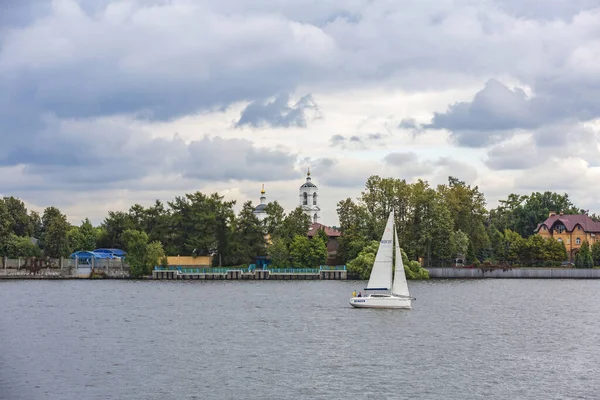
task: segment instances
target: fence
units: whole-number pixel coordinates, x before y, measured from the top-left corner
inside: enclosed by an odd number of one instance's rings
[[[65,277],[79,277],[89,275],[92,269],[103,272],[110,277],[121,277],[128,276],[129,272],[129,267],[122,259],[89,259],[83,260],[67,258],[22,258],[12,259],[4,257],[0,259],[0,275],[16,276],[23,275],[35,275]]]
[[[446,279],[490,278],[521,279],[600,279],[600,269],[583,269],[561,268],[539,268],[522,268],[504,269],[448,268],[431,268],[427,269],[431,278]]]

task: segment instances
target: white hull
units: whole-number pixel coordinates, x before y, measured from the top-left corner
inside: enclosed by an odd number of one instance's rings
[[[412,300],[409,298],[405,298],[393,296],[383,296],[379,295],[377,296],[355,297],[350,298],[350,305],[356,308],[389,308],[406,309],[410,309],[413,307],[411,306]]]

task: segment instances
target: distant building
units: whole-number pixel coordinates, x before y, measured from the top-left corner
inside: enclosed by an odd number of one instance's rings
[[[585,240],[591,245],[599,240],[600,236],[600,222],[594,222],[587,214],[575,215],[571,214],[567,215],[550,212],[549,217],[543,222],[537,226],[534,232],[545,238],[553,238],[564,243],[569,256],[569,260],[573,260],[575,255]]]
[[[299,195],[300,205],[305,214],[308,215],[313,223],[318,223],[320,219],[320,209],[318,205],[318,189],[316,185],[311,182],[310,169],[307,172],[306,182],[300,187],[299,191]]]
[[[307,235],[310,238],[314,237],[320,229],[324,230],[328,238],[327,245],[327,249],[328,255],[326,265],[340,265],[341,261],[338,257],[339,242],[338,238],[342,235],[340,231],[331,227],[316,222],[310,225]]]
[[[257,205],[253,211],[253,213],[261,222],[267,217],[266,208],[267,205],[265,193],[264,185],[263,183],[261,191],[260,204]]]

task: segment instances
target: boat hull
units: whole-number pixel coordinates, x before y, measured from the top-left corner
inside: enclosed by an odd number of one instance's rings
[[[350,306],[357,308],[378,308],[401,309],[412,309],[412,300],[409,298],[405,298],[393,296],[377,297],[365,296],[367,297],[352,297],[350,300]]]

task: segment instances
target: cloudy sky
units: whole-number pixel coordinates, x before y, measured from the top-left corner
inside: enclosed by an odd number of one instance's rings
[[[450,174],[482,189],[491,207],[511,193],[551,190],[568,193],[578,205],[600,213],[600,177],[600,0],[417,0],[2,0],[0,7],[0,195],[18,195],[33,210],[56,204],[75,224],[87,216],[99,224],[109,210],[127,210],[135,201],[145,205],[197,190],[221,193],[230,199],[258,201],[260,186],[264,182],[269,200],[278,200],[288,211],[298,204],[298,189],[309,166],[320,190],[324,223],[337,224],[335,205],[340,198],[358,197],[367,177],[374,174],[443,183]]]

